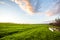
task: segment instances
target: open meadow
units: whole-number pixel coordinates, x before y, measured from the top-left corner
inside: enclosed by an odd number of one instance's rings
[[[49,25],[47,24],[19,24],[7,23],[0,23],[0,40],[60,40],[60,32],[55,32],[57,31],[53,32],[49,30]]]

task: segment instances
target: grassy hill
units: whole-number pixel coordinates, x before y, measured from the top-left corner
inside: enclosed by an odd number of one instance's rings
[[[19,24],[7,23],[0,23],[0,40],[60,40],[60,32],[56,32],[55,30],[55,32],[51,32],[48,28],[49,28],[49,25],[47,24]]]

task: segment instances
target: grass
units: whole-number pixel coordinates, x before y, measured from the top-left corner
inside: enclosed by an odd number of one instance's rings
[[[55,30],[55,32],[51,32],[48,28],[49,28],[49,25],[47,24],[19,24],[7,23],[0,23],[0,40],[60,40],[60,32],[56,32]]]

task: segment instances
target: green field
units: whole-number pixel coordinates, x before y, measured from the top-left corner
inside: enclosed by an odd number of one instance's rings
[[[51,32],[48,28],[49,28],[49,25],[47,24],[19,24],[7,23],[0,23],[0,40],[60,40],[60,32],[56,32],[55,30],[55,32]]]

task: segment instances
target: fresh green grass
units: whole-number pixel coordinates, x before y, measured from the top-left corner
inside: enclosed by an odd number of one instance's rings
[[[49,25],[47,24],[19,24],[7,23],[0,23],[0,40],[60,40],[60,32],[56,32],[55,30],[55,32],[51,32],[48,28],[49,28]]]

